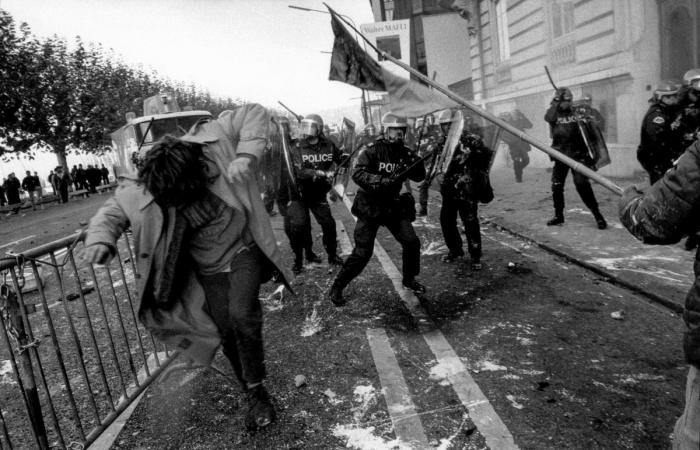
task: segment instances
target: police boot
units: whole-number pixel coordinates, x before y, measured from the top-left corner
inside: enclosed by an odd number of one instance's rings
[[[319,264],[323,261],[322,260],[319,256],[314,253],[311,248],[307,249],[306,250],[306,260],[310,263],[314,263]]]
[[[342,266],[344,263],[343,259],[339,257],[336,253],[331,253],[333,254],[328,254],[328,261],[329,265]]]
[[[405,278],[402,283],[405,288],[409,289],[415,293],[418,294],[422,294],[426,292],[426,287],[416,280],[414,279],[406,280]]]
[[[592,212],[594,213],[593,214],[597,224],[598,229],[603,230],[607,228],[607,223],[606,221],[600,212],[600,211],[596,210]]]
[[[292,267],[292,271],[295,275],[299,275],[303,270],[303,256],[302,252],[299,252],[295,254],[295,256],[294,263]]]
[[[483,267],[480,261],[480,259],[475,259],[473,258],[471,262],[471,270],[474,271],[478,271],[482,270]]]
[[[334,282],[328,292],[327,297],[334,305],[338,307],[346,305],[346,301],[343,297],[342,290],[344,289],[336,282]]]
[[[248,431],[253,432],[260,428],[268,426],[275,420],[276,416],[275,411],[268,393],[262,384],[255,385],[255,387],[249,388],[246,394],[248,405],[248,411],[245,420],[246,427]]]
[[[547,226],[561,225],[565,222],[563,214],[559,213],[558,212],[555,216],[546,223]]]

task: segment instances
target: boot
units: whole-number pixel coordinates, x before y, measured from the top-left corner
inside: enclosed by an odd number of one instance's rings
[[[312,263],[320,264],[323,260],[310,249],[306,249],[306,258],[307,262]]]
[[[342,289],[339,285],[334,282],[327,294],[327,298],[337,307],[343,306],[346,304],[346,300],[343,298]]]
[[[472,259],[471,266],[471,270],[474,271],[478,271],[482,270],[483,267],[479,259]]]
[[[462,253],[454,253],[450,250],[448,253],[442,256],[441,261],[447,263],[452,263],[459,260],[464,254]]]
[[[553,218],[549,220],[546,224],[548,226],[560,225],[564,223],[565,222],[564,218],[563,213],[559,212],[557,212]]]
[[[593,212],[597,225],[598,229],[603,230],[607,228],[607,223],[602,215],[599,211],[595,211]]]
[[[303,257],[301,253],[301,252],[297,254],[296,253],[294,263],[292,267],[292,271],[295,275],[299,275],[303,270]]]
[[[246,427],[248,431],[253,432],[260,428],[270,425],[275,419],[275,411],[268,393],[261,383],[256,386],[248,389],[246,396],[248,404],[248,411],[245,420]]]
[[[338,256],[338,255],[334,253],[328,255],[328,261],[329,265],[342,266],[344,263],[343,259]]]
[[[416,280],[415,279],[407,280],[403,279],[403,286],[408,289],[412,290],[414,293],[418,294],[422,294],[426,292],[426,287]]]

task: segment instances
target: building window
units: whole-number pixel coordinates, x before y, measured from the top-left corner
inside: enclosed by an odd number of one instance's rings
[[[498,44],[498,62],[502,62],[510,59],[510,48],[507,13],[507,0],[495,0],[494,4],[495,10],[495,21]]]
[[[385,16],[384,20],[388,21],[392,21],[394,16],[394,0],[381,0],[383,1],[384,9],[384,14]]]
[[[566,35],[574,31],[574,1],[556,1],[551,5],[552,11],[552,35],[555,39]]]

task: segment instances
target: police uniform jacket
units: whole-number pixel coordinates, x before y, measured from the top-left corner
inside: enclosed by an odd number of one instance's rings
[[[468,131],[463,131],[459,143],[452,160],[448,166],[440,186],[442,194],[460,200],[479,200],[484,190],[488,188],[488,174],[492,151],[484,143],[481,137]]]
[[[323,136],[319,136],[317,144],[310,144],[304,139],[298,140],[293,147],[292,152],[298,185],[302,198],[306,201],[319,201],[325,198],[331,187],[331,178],[324,176],[318,176],[316,171],[320,170],[326,172],[330,171],[336,164],[340,164],[343,160],[343,154],[335,144]],[[297,199],[297,193],[293,193],[294,199]]]
[[[418,159],[414,152],[409,148],[399,143],[391,143],[381,138],[360,150],[352,179],[359,187],[351,210],[354,215],[365,218],[374,219],[382,219],[394,217],[401,213],[401,204],[399,199],[402,183],[397,181],[389,186],[381,182],[402,172]],[[426,175],[424,164],[417,164],[408,175],[408,178],[416,182],[422,181]]]
[[[680,120],[676,117],[675,109],[655,101],[650,107],[643,120],[641,132],[640,143],[637,154],[638,159],[643,168],[648,171],[660,170],[665,171],[673,165],[673,161],[679,157],[683,150],[678,131]]]
[[[697,133],[700,132],[700,100],[693,102],[689,97],[687,91],[682,96],[682,105],[680,115],[679,134],[682,141],[681,147],[683,150],[697,140]]]
[[[550,125],[552,133],[552,147],[573,159],[586,164],[591,164],[593,163],[578,125],[577,116],[573,108],[568,111],[559,111],[559,102],[553,102],[547,111],[544,118]]]
[[[173,240],[176,208],[161,209],[150,194],[137,180],[127,179],[121,182],[113,197],[108,200],[90,221],[85,242],[86,247],[98,243],[105,244],[115,253],[118,236],[129,226],[133,231],[137,269],[137,302],[139,318],[146,328],[163,342],[181,350],[189,357],[202,364],[209,364],[221,340],[217,327],[205,309],[205,295],[195,270],[191,265],[178,264],[173,279],[178,289],[166,290],[172,293],[166,303],[169,307],[163,308],[161,299],[157,299],[153,287],[155,274],[163,274]],[[221,115],[217,120],[200,121],[181,139],[203,145],[204,155],[214,163],[221,174],[225,173],[231,161],[242,153],[255,156],[259,160],[267,143],[270,119],[266,110],[258,104],[247,104]],[[255,243],[286,280],[291,280],[281,262],[281,255],[266,211],[262,203],[257,181],[251,180],[241,183],[230,181],[220,174],[209,186],[210,191],[231,207],[246,214],[247,228]]]
[[[700,208],[700,143],[697,142],[688,148],[674,167],[644,193],[640,192],[633,186],[626,189],[620,201],[620,219],[623,225],[636,237],[646,243],[664,245],[675,244],[683,237],[698,230],[697,212]],[[696,252],[694,264],[694,283],[686,297],[683,317],[688,327],[684,335],[684,350],[687,361],[700,369],[700,247]]]

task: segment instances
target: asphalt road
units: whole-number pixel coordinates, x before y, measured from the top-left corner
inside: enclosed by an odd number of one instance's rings
[[[679,346],[683,323],[676,314],[642,296],[511,234],[483,223],[484,271],[472,272],[467,261],[448,265],[439,261],[444,248],[437,218],[439,197],[433,194],[429,217],[414,224],[423,244],[421,279],[430,290],[418,299],[396,287],[397,268],[401,266],[400,248],[384,229],[380,234],[374,257],[363,274],[347,288],[348,306],[337,308],[322,299],[334,273],[326,264],[309,266],[294,282],[297,297],[275,294],[276,285],[263,288],[268,385],[278,409],[278,423],[252,436],[244,431],[245,404],[229,373],[228,362],[219,354],[215,370],[184,372],[151,386],[116,439],[112,448],[242,448],[279,449],[506,448],[667,448],[673,424],[682,409],[686,369]],[[80,228],[107,197],[97,196],[0,221],[0,250],[29,248],[64,236]],[[354,221],[345,204],[333,205],[342,249],[349,252]],[[544,189],[539,186],[527,214],[544,221],[549,216]],[[514,212],[496,202],[483,209],[481,214],[494,220],[513,219]],[[585,215],[569,215],[566,227],[555,230],[558,235],[586,229]],[[279,216],[272,220],[288,264],[292,260]],[[573,252],[592,246],[562,238],[556,241]],[[320,228],[314,223],[315,248],[321,253]],[[300,374],[307,380],[300,388],[294,382]],[[614,237],[604,250],[614,255]]]

